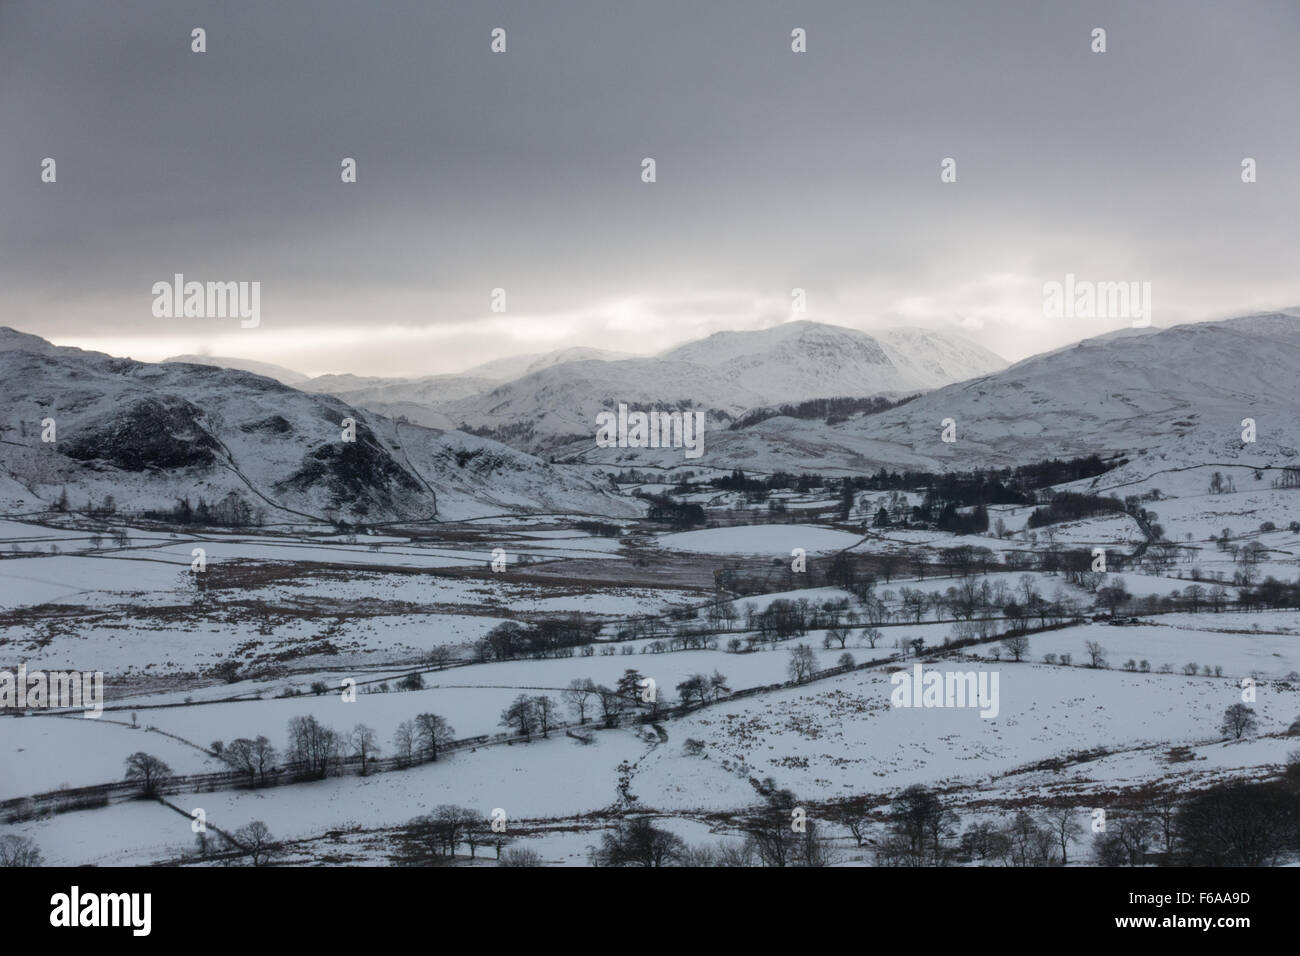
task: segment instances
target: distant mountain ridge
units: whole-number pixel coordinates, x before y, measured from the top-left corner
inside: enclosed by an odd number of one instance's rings
[[[699,409],[723,423],[752,408],[816,398],[902,394],[930,389],[1007,366],[996,354],[956,336],[923,330],[889,330],[873,334],[804,320],[753,332],[723,332],[673,348],[657,356],[607,361],[572,361],[550,365],[481,394],[443,404],[433,410],[456,426],[481,432],[538,453],[591,435],[596,414],[622,403],[644,407]]]
[[[309,376],[278,365],[253,360],[230,357],[186,354],[171,357],[161,360],[166,363],[198,364],[244,371],[269,377],[287,385],[296,386],[308,381]]]
[[[1022,360],[1008,368],[933,390],[900,407],[835,423],[775,417],[737,431],[713,430],[706,437],[703,464],[763,471],[816,469],[849,472],[912,468],[941,471],[1023,464],[1048,458],[1121,453],[1130,459],[1125,476],[1208,462],[1282,466],[1300,462],[1300,312],[1286,311],[1116,335],[1112,333]],[[595,449],[577,441],[560,453],[590,462],[682,464],[680,454],[656,449]],[[1250,417],[1258,424],[1255,443],[1241,441],[1242,421]],[[944,419],[954,420],[956,442],[941,441]]]
[[[958,336],[919,329],[887,329],[877,334],[802,320],[759,331],[722,332],[645,357],[584,346],[494,360],[460,373],[404,378],[329,374],[293,383],[305,391],[327,394],[382,415],[438,429],[463,429],[492,437],[531,453],[543,454],[571,440],[594,434],[595,414],[619,402],[658,407],[703,409],[723,421],[754,408],[814,398],[915,393],[1005,367],[1004,359]]]

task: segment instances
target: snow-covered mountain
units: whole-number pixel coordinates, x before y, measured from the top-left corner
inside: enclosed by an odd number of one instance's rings
[[[355,405],[395,418],[440,429],[453,429],[457,424],[442,410],[443,406],[484,394],[506,381],[534,372],[571,362],[592,361],[611,361],[629,357],[626,353],[583,347],[575,347],[544,353],[512,356],[487,362],[464,372],[405,378],[335,374],[323,375],[295,384],[303,390],[329,394]]]
[[[164,359],[163,363],[175,363],[205,365],[244,371],[272,378],[284,384],[296,387],[307,381],[309,377],[294,370],[270,363],[232,357],[189,354],[183,354]]]
[[[533,457],[483,438],[403,424],[355,408],[332,396],[306,393],[260,375],[214,366],[171,362],[151,364],[68,348],[58,348],[36,337],[0,328],[0,506],[9,512],[44,508],[65,494],[73,509],[111,497],[120,513],[167,509],[183,498],[218,503],[232,494],[272,522],[339,519],[353,521],[459,517],[512,510],[629,514],[635,506],[614,498],[572,470],[557,469]],[[356,422],[355,441],[343,441],[343,419]]]
[[[989,350],[956,336],[924,329],[893,328],[871,333],[809,321],[796,321],[760,331],[724,331],[670,350],[661,356],[663,360],[697,364],[719,371],[731,383],[761,396],[764,405],[823,397],[858,397],[877,393],[926,391],[1004,368],[1007,363]]]
[[[350,404],[365,408],[395,419],[400,418],[415,424],[444,429],[455,428],[454,423],[437,409],[451,402],[481,394],[498,384],[493,379],[457,374],[437,375],[410,379],[356,376],[349,374],[332,374],[316,377],[297,386],[305,391],[332,395]]]
[[[713,421],[725,423],[748,409],[816,398],[891,395],[919,392],[1005,367],[1006,363],[988,350],[955,336],[925,330],[893,330],[873,334],[804,320],[761,331],[719,333],[672,349],[657,357],[602,361],[572,361],[540,369],[485,393],[438,408],[454,424],[485,432],[523,448],[540,452],[572,440],[593,439],[595,415],[623,403],[641,408],[705,410]]]
[[[866,470],[911,467],[941,470],[1010,465],[1055,457],[1121,453],[1132,459],[1112,480],[1205,463],[1260,465],[1300,464],[1300,314],[1280,312],[1215,322],[1113,333],[1027,359],[999,372],[940,388],[899,407],[827,426],[824,421],[771,418],[740,430],[712,429],[706,435],[704,456],[692,463],[759,470]],[[683,464],[680,452],[649,449],[595,449],[574,444],[585,461]],[[1256,420],[1256,442],[1242,442],[1243,419]],[[942,442],[943,420],[955,421],[956,442]]]
[[[552,366],[579,361],[613,361],[636,357],[628,353],[580,346],[543,353],[510,356],[484,363],[467,370],[463,375],[488,379],[498,382],[508,381]]]

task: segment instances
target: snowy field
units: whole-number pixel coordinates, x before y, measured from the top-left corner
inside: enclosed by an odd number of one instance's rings
[[[311,859],[339,840],[368,862],[388,863],[384,831],[444,803],[505,812],[550,863],[580,865],[599,833],[564,821],[607,810],[645,810],[696,844],[730,835],[717,820],[757,803],[753,781],[769,777],[813,807],[849,797],[886,798],[912,783],[943,788],[972,811],[1065,795],[1079,802],[1158,781],[1194,789],[1216,780],[1276,773],[1296,743],[1283,734],[1299,714],[1300,618],[1298,611],[1146,614],[1135,626],[1087,623],[1031,635],[1024,663],[1013,663],[998,638],[935,658],[962,629],[928,607],[919,623],[908,617],[904,588],[936,597],[963,584],[940,564],[943,549],[969,544],[1001,555],[1044,546],[1134,548],[1142,538],[1132,519],[1112,516],[1058,525],[1031,540],[1023,525],[1030,509],[993,508],[1011,532],[1008,537],[764,523],[618,539],[523,523],[475,529],[466,540],[438,541],[400,535],[175,535],[128,529],[129,546],[91,542],[85,532],[10,521],[0,528],[12,551],[0,563],[0,608],[15,615],[0,637],[0,665],[106,671],[110,707],[101,721],[49,716],[2,719],[0,799],[122,780],[126,756],[144,749],[183,775],[225,769],[206,749],[214,742],[264,735],[283,751],[290,719],[310,715],[342,734],[365,724],[388,755],[397,725],[424,712],[442,715],[460,738],[503,734],[502,713],[518,695],[552,697],[560,722],[575,718],[563,692],[575,678],[613,687],[628,668],[653,679],[666,696],[691,674],[720,672],[732,691],[786,682],[792,647],[807,644],[817,669],[833,667],[846,650],[857,661],[894,658],[880,667],[732,700],[650,727],[597,730],[587,746],[557,731],[527,744],[478,746],[408,770],[261,789],[179,794],[168,799],[233,829],[257,818]],[[709,634],[713,649],[650,651],[680,623],[707,628],[712,591],[656,585],[653,553],[692,563],[706,582],[711,567],[788,565],[793,548],[803,548],[819,569],[833,554],[926,552],[931,562],[923,579],[903,561],[874,587],[887,613],[874,649],[861,636],[867,607],[848,589],[826,586],[721,598],[737,613],[728,628]],[[187,819],[155,803],[129,801],[0,826],[35,838],[50,863],[149,863],[178,858],[193,846]],[[1239,562],[1207,540],[1226,515],[1210,509],[1232,496],[1152,502],[1184,534],[1185,554],[1167,570],[1132,569],[1106,578],[1139,599],[1185,595],[1195,566],[1204,592],[1219,578],[1233,601]],[[593,655],[432,667],[431,651],[473,661],[473,644],[500,623],[568,616],[604,625]],[[926,667],[998,675],[998,714],[988,720],[972,709],[893,707],[889,674],[914,663],[901,648],[920,637]],[[830,601],[860,615],[843,649],[820,629],[743,654],[725,650],[733,638],[747,645],[746,617],[780,599],[817,608]],[[1095,593],[1044,572],[995,570],[974,580],[1005,600],[1031,589],[1094,613]],[[1233,541],[1259,541],[1267,550],[1255,572],[1292,579],[1300,536],[1285,527],[1261,532],[1239,513]],[[1219,724],[1246,676],[1256,677],[1258,728],[1241,741],[1225,741]],[[192,547],[204,547],[211,570],[232,570],[239,585],[200,593],[189,567]],[[593,560],[628,568],[622,584],[564,570]],[[656,636],[604,644],[634,618],[656,620]],[[835,832],[843,863],[865,859],[842,830]],[[395,683],[412,670],[424,671],[425,689],[399,692]],[[337,691],[345,676],[363,683],[356,702],[344,703]],[[1088,668],[1088,642],[1102,646],[1107,667]],[[550,579],[530,574],[520,556],[558,571]],[[1274,492],[1258,491],[1258,507],[1281,514]],[[504,550],[508,570],[491,572],[492,546]],[[239,673],[219,680],[213,667],[236,662]],[[827,499],[792,497],[791,506],[823,506]],[[698,613],[681,623],[667,612],[689,606]],[[85,608],[70,616],[50,603]],[[390,692],[365,692],[383,680]]]
[[[658,540],[659,546],[666,549],[702,554],[734,554],[779,556],[788,558],[793,548],[801,548],[809,554],[832,552],[852,547],[861,540],[861,536],[833,529],[809,525],[745,525],[661,535]]]

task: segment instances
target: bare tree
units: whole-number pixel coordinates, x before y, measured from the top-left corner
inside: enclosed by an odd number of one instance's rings
[[[408,766],[413,762],[417,748],[417,735],[415,724],[409,719],[398,724],[393,737],[393,746],[395,755],[403,766]]]
[[[536,725],[535,707],[534,700],[526,695],[520,694],[501,714],[500,724],[511,729],[517,728],[519,732],[526,740],[530,740]]]
[[[320,779],[326,778],[336,765],[342,749],[342,742],[337,732],[324,726],[312,715],[293,717],[289,722],[289,759],[301,774]]]
[[[532,698],[533,710],[538,730],[544,738],[549,737],[549,730],[555,725],[558,706],[554,699],[545,695],[540,695]]]
[[[845,803],[834,806],[827,811],[827,817],[831,822],[836,823],[848,829],[858,847],[862,847],[871,824],[871,815],[859,804]]]
[[[703,674],[695,673],[676,685],[676,689],[684,704],[690,704],[692,697],[702,704],[708,700],[710,692],[710,678]]]
[[[1056,854],[1055,834],[1046,827],[1040,827],[1029,813],[1021,810],[1003,832],[1006,838],[1003,851],[1003,858],[1007,865],[1017,867],[1051,866],[1060,864],[1061,860]]]
[[[713,699],[718,700],[722,695],[731,693],[726,677],[716,669],[708,678],[708,687]]]
[[[620,867],[630,866],[647,867],[664,867],[680,862],[686,853],[686,845],[682,839],[669,831],[655,827],[648,818],[640,817],[620,823],[615,830],[602,835],[600,847],[591,853],[592,865]]]
[[[1193,866],[1232,866],[1255,867],[1276,865],[1293,843],[1297,825],[1294,786],[1290,781],[1259,783],[1243,781],[1232,781],[1192,796],[1179,811],[1176,825],[1181,863]]]
[[[885,865],[904,866],[939,866],[948,864],[954,848],[951,843],[959,821],[957,815],[946,807],[937,795],[920,785],[913,785],[901,792],[891,803],[887,835],[877,849],[877,859]]]
[[[349,736],[349,745],[353,753],[359,757],[361,762],[361,776],[367,775],[369,762],[379,750],[376,732],[371,728],[363,724],[357,724]]]
[[[1147,862],[1147,856],[1155,831],[1151,817],[1140,811],[1109,820],[1107,830],[1096,835],[1093,845],[1094,855],[1100,865],[1109,867],[1124,866],[1144,866]]]
[[[790,649],[787,671],[791,679],[796,682],[802,682],[808,680],[816,670],[816,656],[808,645],[800,644]]]
[[[1254,709],[1243,703],[1235,703],[1225,710],[1220,730],[1226,736],[1237,739],[1256,731],[1258,726]]]
[[[1099,602],[1107,607],[1111,616],[1114,617],[1119,607],[1126,603],[1131,597],[1122,578],[1114,577],[1108,585],[1098,589],[1096,593]]]
[[[603,685],[598,685],[596,691],[599,698],[602,718],[605,726],[609,728],[616,726],[625,708],[626,702],[622,696],[615,690]]]
[[[900,593],[903,607],[909,617],[913,618],[915,623],[919,624],[923,619],[930,602],[927,593],[918,589],[902,587]]]
[[[846,625],[837,624],[827,629],[823,642],[824,647],[829,648],[837,641],[841,650],[845,649],[846,644],[851,632],[850,628]]]
[[[415,718],[415,729],[421,752],[430,760],[436,762],[439,755],[453,740],[454,731],[445,719],[439,715],[424,712]]]
[[[593,698],[597,693],[597,688],[591,678],[574,678],[562,695],[571,709],[578,716],[580,724],[585,724],[588,718],[587,712]]]
[[[249,860],[252,866],[259,867],[267,865],[279,852],[280,848],[265,823],[261,821],[254,821],[236,830],[233,837]]]
[[[1104,648],[1096,641],[1088,641],[1085,645],[1085,650],[1089,658],[1091,667],[1096,668],[1100,667],[1105,663],[1104,654]]]
[[[1022,635],[1005,638],[1000,642],[1001,646],[1016,662],[1020,662],[1029,651],[1030,647],[1029,638]]]
[[[267,773],[274,767],[276,752],[266,736],[259,736],[255,739],[239,738],[226,745],[221,754],[221,759],[237,771],[248,774],[250,786],[265,785]]]
[[[405,865],[428,865],[445,863],[449,855],[446,821],[436,812],[412,818],[398,833],[394,841],[396,849],[395,858]]]
[[[798,835],[793,825],[797,802],[793,792],[771,787],[766,795],[766,805],[749,816],[743,827],[749,849],[762,865],[770,867],[784,867],[793,865]]]
[[[1044,825],[1052,833],[1060,848],[1062,866],[1068,862],[1068,847],[1073,838],[1082,835],[1083,829],[1077,818],[1077,814],[1074,808],[1066,806],[1049,809],[1043,816]]]
[[[38,847],[31,839],[15,834],[7,834],[0,837],[0,868],[19,868],[38,867],[43,865],[43,857]]]
[[[158,792],[170,779],[172,775],[171,768],[162,760],[144,752],[137,752],[127,757],[125,779],[140,783],[142,796],[155,797]]]

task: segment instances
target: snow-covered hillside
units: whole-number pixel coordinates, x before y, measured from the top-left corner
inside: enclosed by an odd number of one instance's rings
[[[572,362],[591,361],[612,361],[631,357],[624,353],[585,347],[574,347],[546,353],[512,356],[491,361],[460,373],[401,378],[345,374],[325,374],[293,384],[306,391],[329,394],[353,405],[416,424],[442,429],[454,429],[457,423],[440,409],[448,404],[481,395],[505,382],[533,372]]]
[[[357,376],[349,374],[330,374],[311,379],[298,386],[305,391],[332,395],[352,405],[365,408],[393,418],[403,418],[413,423],[438,428],[455,428],[454,422],[438,409],[447,403],[480,394],[496,385],[496,380],[479,376],[448,374],[408,379]]]
[[[1206,463],[1236,463],[1247,466],[1299,464],[1300,424],[1294,412],[1300,403],[1300,317],[1285,312],[1089,339],[1071,347],[1032,357],[1002,371],[941,388],[897,408],[827,426],[823,421],[772,418],[741,430],[713,429],[706,435],[703,464],[758,470],[875,470],[881,466],[952,469],[1010,465],[1051,458],[1120,453],[1132,459],[1124,471],[1111,477],[1136,478],[1156,471]],[[678,453],[647,449],[584,449],[584,460],[681,464]],[[1256,420],[1256,442],[1242,442],[1243,419]],[[944,419],[954,420],[956,441],[943,442]]]
[[[190,354],[183,354],[164,359],[163,363],[174,363],[206,365],[243,371],[272,378],[284,384],[297,387],[308,381],[309,376],[285,367],[270,363],[233,357]]]
[[[643,408],[696,408],[710,413],[711,420],[725,424],[750,408],[819,398],[922,392],[1004,367],[1005,363],[994,354],[954,336],[922,330],[895,330],[873,335],[846,328],[803,321],[754,332],[722,332],[671,350],[656,358],[567,362],[538,370],[481,395],[446,405],[439,410],[457,424],[490,431],[496,437],[533,451],[556,447],[566,439],[592,439],[596,414],[622,403]]]
[[[148,364],[75,349],[57,348],[35,337],[4,330],[0,334],[0,505],[7,510],[43,510],[65,495],[70,508],[103,507],[110,497],[118,512],[169,509],[182,499],[262,511],[268,521],[383,520],[425,518],[516,510],[627,514],[636,510],[580,477],[489,440],[403,424],[354,408],[332,396],[307,394],[263,376],[207,365],[172,363]],[[355,441],[343,440],[344,419],[355,420]]]
[[[596,348],[577,346],[544,353],[511,356],[486,362],[467,370],[463,375],[482,378],[497,382],[507,381],[557,365],[580,361],[615,361],[635,357],[628,353]]]
[[[808,321],[798,321],[755,332],[721,332],[665,352],[662,359],[703,365],[721,372],[729,382],[762,396],[764,405],[798,401],[811,398],[925,391],[1006,368],[1006,363],[994,353],[959,337],[924,329],[895,328],[869,334],[857,330]]]

